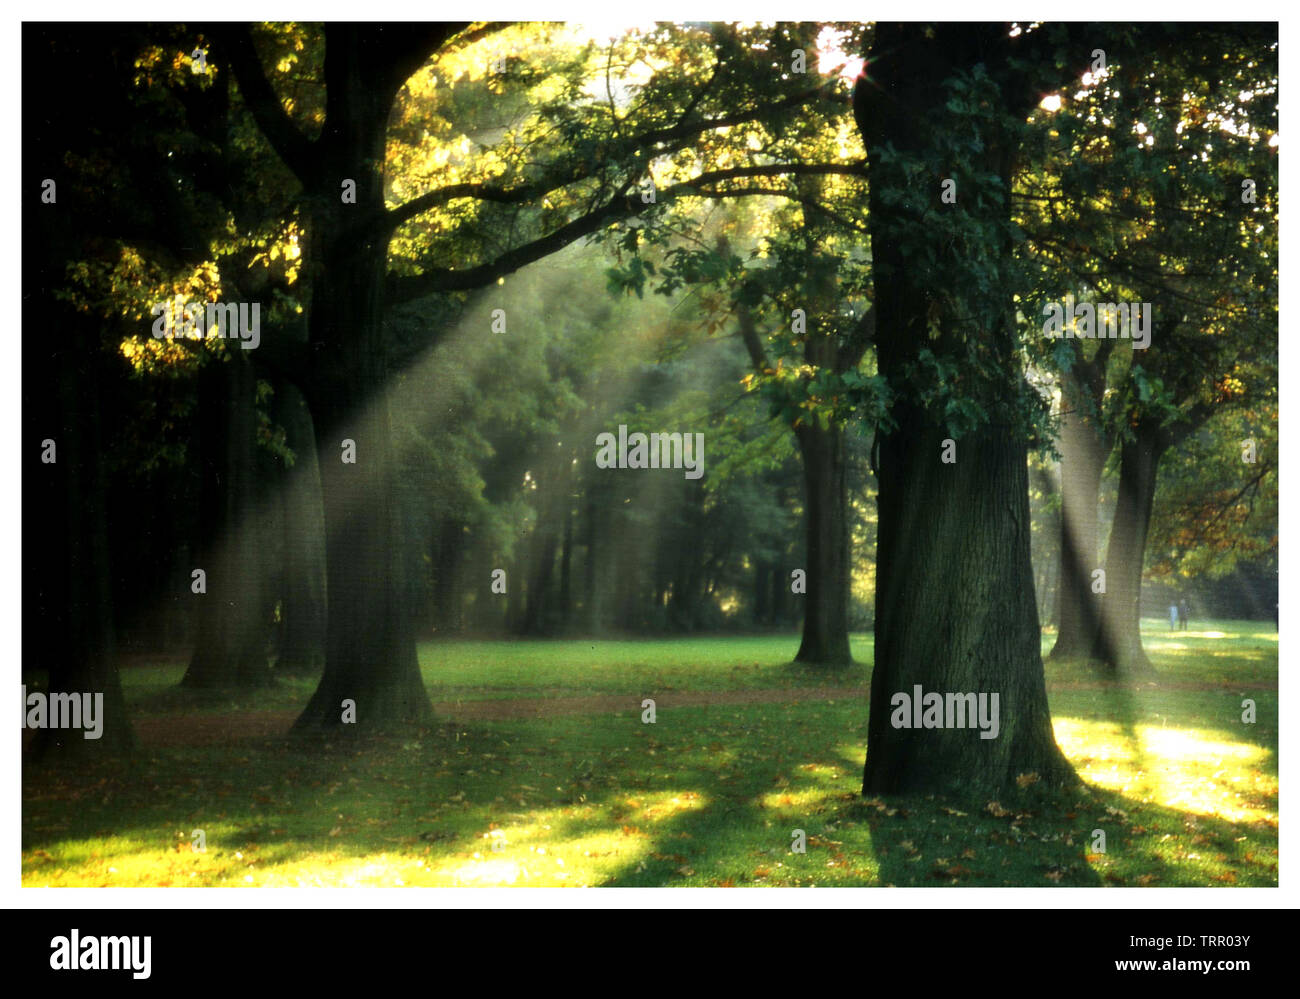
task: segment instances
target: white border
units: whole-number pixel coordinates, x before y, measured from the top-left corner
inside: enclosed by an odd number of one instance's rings
[[[1295,884],[1282,877],[1279,889],[1247,888],[853,888],[738,890],[690,888],[574,890],[502,888],[434,889],[387,888],[353,889],[74,888],[56,889],[21,888],[21,728],[10,726],[10,749],[0,767],[0,801],[8,803],[0,830],[0,856],[12,873],[0,883],[0,907],[33,909],[426,908],[430,906],[471,908],[859,908],[948,909],[989,908],[1167,909],[1297,908]],[[1081,9],[1057,2],[1026,4],[975,2],[819,2],[810,6],[771,1],[710,3],[654,0],[645,13],[659,20],[856,20],[867,14],[876,20],[1058,20],[1116,22],[1166,19],[1206,21],[1241,20],[1242,11],[1202,0],[1174,3],[1101,2]],[[111,20],[253,20],[358,20],[356,5],[341,3],[249,3],[238,0],[215,10],[209,5],[146,2],[113,6]],[[3,551],[10,554],[0,569],[0,605],[6,657],[18,672],[20,613],[21,498],[18,453],[28,443],[12,437],[0,499]],[[9,200],[4,209],[9,233],[0,267],[11,301],[21,302],[21,155],[9,155],[0,166]],[[608,8],[591,1],[560,3],[497,2],[474,5],[475,18],[516,19],[610,20]],[[0,405],[5,426],[21,427],[21,327],[12,326],[0,340]],[[449,19],[454,12],[447,3],[367,3],[364,19],[404,21]],[[1294,744],[1288,724],[1294,686],[1284,659],[1279,670],[1279,774],[1290,775]],[[1,53],[9,95],[21,94],[21,21],[9,16],[3,28]],[[101,3],[49,3],[28,12],[32,21],[103,21],[106,12]],[[1292,27],[1280,2],[1251,7],[1249,20],[1280,20],[1282,92],[1290,76]],[[1279,860],[1292,857],[1295,837],[1286,818],[1289,798],[1283,791],[1279,805],[1280,833]],[[4,104],[4,132],[13,147],[20,139],[20,100]],[[1294,610],[1291,563],[1283,561],[1280,585],[1281,618]],[[1290,466],[1290,438],[1280,430],[1283,485]],[[1290,157],[1282,157],[1280,174],[1285,191],[1300,190],[1291,180]],[[1281,274],[1293,228],[1282,214]],[[1294,379],[1284,363],[1279,396],[1284,399]],[[1281,281],[1280,315],[1286,316],[1287,283]],[[1278,531],[1290,522],[1284,505]]]

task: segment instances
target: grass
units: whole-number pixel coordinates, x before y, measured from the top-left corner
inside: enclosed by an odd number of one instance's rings
[[[330,751],[283,740],[239,742],[227,747],[145,748],[125,771],[102,764],[73,771],[27,769],[24,776],[23,885],[823,885],[1277,885],[1277,638],[1275,629],[1251,622],[1211,622],[1174,635],[1153,618],[1145,637],[1161,683],[1133,688],[1096,684],[1079,664],[1049,665],[1048,688],[1058,741],[1087,784],[1075,793],[1045,793],[1025,774],[1023,787],[997,801],[955,801],[928,797],[863,800],[857,793],[865,744],[867,666],[831,678],[787,664],[796,640],[783,636],[623,642],[441,642],[421,646],[421,666],[434,701],[628,694],[627,710],[444,724],[417,737],[334,746]],[[181,667],[161,664],[127,671],[127,697],[137,718],[174,712],[187,696],[168,689]],[[638,699],[671,691],[725,691],[785,688],[781,702],[661,707],[654,725],[642,724]],[[295,709],[311,694],[309,681],[257,695],[258,710]],[[1242,723],[1243,698],[1256,701],[1256,723]],[[870,636],[853,643],[859,660],[870,659]],[[193,830],[204,830],[206,852],[191,851]],[[796,829],[806,837],[807,853],[790,852]],[[808,691],[842,686],[844,696]]]
[[[867,685],[874,638],[870,633],[851,636],[855,666],[829,673],[789,662],[798,642],[797,636],[778,635],[630,640],[431,641],[419,645],[419,660],[424,681],[434,701],[445,702],[608,695],[651,694],[678,691],[711,691]],[[125,692],[133,717],[165,716],[180,710],[220,713],[236,710],[296,710],[305,705],[315,686],[315,679],[289,679],[270,689],[235,698],[224,695],[199,696],[176,687],[185,671],[185,663],[161,661],[134,667],[124,674]]]

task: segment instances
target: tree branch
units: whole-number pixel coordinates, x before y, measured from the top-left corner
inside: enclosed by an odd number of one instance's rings
[[[438,292],[468,290],[480,287],[552,253],[618,219],[636,216],[649,207],[640,197],[628,197],[629,181],[621,187],[612,198],[549,234],[506,252],[493,261],[463,270],[441,269],[410,276],[389,276],[388,301],[397,304]],[[656,194],[658,205],[685,196],[708,196],[698,190],[702,186],[744,177],[790,174],[861,174],[861,168],[856,165],[822,164],[776,164],[765,166],[742,167],[710,172],[666,188]]]
[[[260,130],[275,151],[304,186],[308,186],[315,169],[314,143],[305,136],[290,119],[264,71],[248,25],[218,25],[213,34],[219,34],[223,42],[242,95]]]
[[[484,184],[457,184],[427,192],[388,212],[382,222],[383,232],[379,235],[390,235],[396,228],[425,211],[460,197],[468,197],[500,203],[517,203],[539,197],[554,189],[591,178],[595,172],[613,160],[621,159],[638,150],[665,143],[693,138],[703,132],[750,121],[772,111],[801,105],[825,91],[824,87],[794,95],[767,107],[761,114],[755,110],[689,124],[680,122],[672,126],[613,141],[606,156],[575,171],[571,164],[565,164],[548,178],[512,189],[506,189]],[[763,174],[740,174],[736,176],[758,176]]]

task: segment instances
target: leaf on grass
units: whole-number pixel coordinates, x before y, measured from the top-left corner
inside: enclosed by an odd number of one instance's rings
[[[1026,788],[1040,781],[1041,779],[1040,775],[1034,772],[1021,774],[1016,777],[1016,783],[1021,788]]]
[[[991,801],[986,804],[986,810],[992,815],[996,817],[1004,817],[1012,814],[1010,810],[1005,809],[998,801]]]

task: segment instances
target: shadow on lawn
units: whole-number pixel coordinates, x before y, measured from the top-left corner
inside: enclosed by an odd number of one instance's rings
[[[598,837],[630,856],[596,881],[605,885],[780,884],[933,886],[1202,885],[1211,883],[1197,859],[1254,865],[1250,878],[1268,877],[1239,823],[1150,804],[1093,786],[1051,793],[1031,784],[993,800],[903,796],[865,800],[858,795],[866,717],[862,703],[850,700],[699,707],[663,714],[657,726],[642,725],[633,713],[442,725],[407,739],[340,740],[331,744],[269,739],[240,746],[146,751],[124,766],[105,761],[80,770],[24,769],[23,850],[61,852],[60,857],[23,864],[35,876],[53,862],[69,866],[94,848],[81,843],[114,836],[137,844],[111,854],[120,858],[177,845],[176,834],[207,827],[210,846],[224,858],[242,851],[264,868],[321,853],[359,862],[381,854],[469,870],[493,823],[513,829],[547,822],[550,830],[519,835],[519,851],[530,845],[562,848]],[[1141,708],[1131,692],[1111,691],[1095,708],[1096,717],[1119,725],[1140,769],[1150,769],[1153,760],[1141,755]],[[790,852],[795,829],[806,835],[807,853]],[[1106,853],[1092,851],[1095,829],[1106,832]],[[1204,717],[1177,715],[1172,720],[1205,729]],[[527,806],[516,803],[528,784]],[[1242,737],[1224,730],[1225,742]]]

